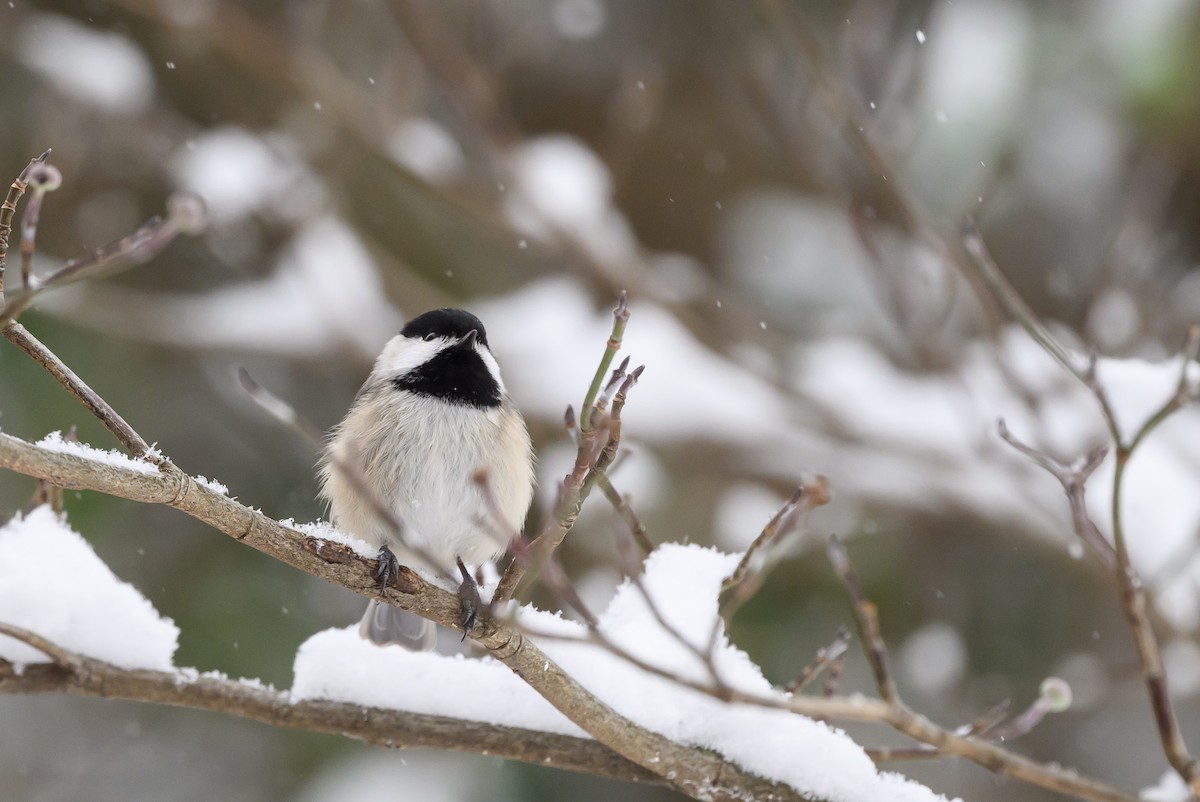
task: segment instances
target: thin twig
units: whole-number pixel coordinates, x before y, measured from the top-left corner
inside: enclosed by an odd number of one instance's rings
[[[895,683],[888,669],[886,648],[879,630],[877,607],[864,595],[861,583],[844,547],[835,536],[830,536],[827,549],[830,560],[846,586],[851,596],[856,623],[865,653],[871,666],[881,697],[887,703],[898,703],[898,698]]]
[[[4,201],[0,205],[0,303],[4,303],[5,297],[4,278],[7,252],[9,247],[12,229],[12,220],[16,210],[17,204],[27,188],[27,182],[32,171],[45,162],[51,151],[48,149],[39,156],[31,160],[21,173],[12,183]]]
[[[871,759],[877,763],[915,761],[941,758],[942,756],[938,749],[928,746],[918,746],[914,747],[865,747],[864,750]]]
[[[1104,457],[1104,452],[1096,449],[1076,467],[1068,468],[1018,441],[1000,424],[1001,436],[1057,478],[1065,489],[1072,508],[1073,525],[1078,535],[1106,559],[1117,582],[1122,608],[1135,645],[1143,678],[1165,756],[1196,797],[1200,798],[1200,762],[1188,752],[1169,693],[1161,649],[1148,614],[1149,604],[1141,578],[1130,560],[1123,526],[1122,505],[1123,480],[1132,455],[1145,438],[1173,413],[1196,398],[1196,390],[1189,378],[1189,371],[1200,350],[1200,327],[1192,326],[1189,331],[1175,392],[1148,418],[1128,441],[1123,437],[1114,409],[1098,376],[1096,358],[1092,358],[1080,378],[1096,398],[1112,440],[1114,451],[1114,469],[1111,506],[1113,546],[1109,548],[1086,512],[1084,501],[1084,481]]]
[[[180,234],[196,234],[203,230],[207,223],[203,202],[196,196],[180,192],[168,200],[168,216],[151,218],[134,232],[97,249],[89,255],[73,259],[33,285],[24,287],[18,292],[9,294],[0,310],[0,328],[15,321],[42,294],[53,289],[145,262],[161,251]]]
[[[1010,317],[1018,322],[1043,350],[1079,381],[1087,384],[1086,367],[1052,336],[1004,275],[988,250],[973,220],[968,217],[964,221],[962,231],[962,244],[970,259],[966,264],[974,268],[974,272],[992,297]]]
[[[834,639],[827,645],[820,648],[817,652],[814,660],[803,669],[799,676],[784,688],[787,693],[800,693],[833,662],[845,654],[849,646],[850,632],[844,627],[839,627]]]
[[[645,366],[639,366],[624,379],[613,399],[611,412],[605,419],[604,429],[595,426],[586,428],[581,425],[575,463],[571,471],[562,482],[552,516],[540,535],[529,546],[535,558],[531,560],[512,560],[501,579],[493,596],[496,604],[507,602],[530,570],[536,571],[539,564],[553,554],[573,527],[585,501],[593,488],[599,483],[616,455],[621,438],[621,415],[629,393],[643,373]],[[621,321],[620,328],[624,331],[624,321],[628,319],[628,310],[621,302],[617,309],[623,313],[613,315]],[[604,446],[596,453],[597,438],[606,431],[607,437]],[[611,361],[611,353],[606,351],[605,358]],[[573,413],[568,409],[568,421]]]
[[[644,556],[648,556],[655,548],[641,519],[632,508],[627,497],[622,495],[617,489],[606,472],[598,476],[598,485],[619,516],[627,525],[632,536],[642,550]],[[607,405],[611,400],[610,395],[624,378],[629,359],[627,356],[614,371],[602,397],[593,407],[599,413],[603,413]],[[579,448],[580,434],[577,426],[573,408],[568,406],[563,420],[568,434]]]
[[[32,304],[40,293],[109,269],[142,261],[159,251],[179,233],[198,233],[206,223],[203,203],[196,197],[179,193],[168,202],[169,213],[166,220],[159,220],[85,258],[72,260],[36,285],[29,273],[42,197],[61,183],[61,174],[45,161],[49,154],[48,150],[28,165],[12,186],[0,214],[0,326],[0,333],[44,368],[83,404],[118,440],[132,455],[161,465],[161,456],[106,402],[48,348],[16,321],[17,316]],[[24,284],[18,292],[3,295],[4,257],[8,247],[15,205],[28,186],[34,188],[23,218],[21,247]]]
[[[628,580],[634,585],[651,615],[661,628],[673,639],[699,660],[707,671],[717,694],[722,696],[729,686],[722,677],[715,661],[717,638],[710,637],[705,647],[701,647],[693,643],[682,634],[679,629],[666,619],[659,606],[645,586],[641,573],[631,573]],[[715,619],[719,628],[721,620],[719,614]]]
[[[844,671],[846,654],[843,653],[836,656],[831,660],[827,670],[827,678],[822,690],[822,695],[827,698],[835,696],[840,688],[840,681]]]
[[[814,509],[828,503],[831,498],[830,487],[827,479],[820,475],[807,476],[797,487],[791,496],[770,519],[749,547],[734,570],[722,583],[722,593],[729,593],[723,606],[723,615],[727,620],[757,591],[762,579],[762,570],[751,570],[759,562],[764,559],[762,551],[776,542],[782,542],[786,535],[800,526],[806,515]]]
[[[77,670],[81,664],[79,657],[71,651],[60,646],[38,634],[25,628],[5,622],[0,622],[0,634],[13,638],[24,643],[49,657],[58,665],[71,670]]]
[[[1085,494],[1087,480],[1103,461],[1109,450],[1107,446],[1100,446],[1089,452],[1084,458],[1069,466],[1019,440],[1008,428],[1003,418],[997,421],[998,434],[1007,443],[1056,478],[1062,485],[1070,506],[1074,529],[1078,537],[1100,557],[1110,569],[1115,569],[1117,565],[1116,553],[1112,545],[1107,541],[1091,519],[1087,511]]]
[[[1062,712],[1070,708],[1072,700],[1072,693],[1069,685],[1064,680],[1051,676],[1042,682],[1039,695],[1027,708],[1004,725],[990,728],[986,735],[991,741],[1006,742],[1027,734],[1035,728],[1048,714]]]
[[[580,431],[587,431],[590,427],[592,408],[613,358],[619,349],[630,314],[627,295],[624,291],[619,294],[617,304],[613,311],[614,323],[606,347],[580,410]]]
[[[116,412],[113,408],[46,346],[30,333],[22,324],[13,322],[2,329],[3,335],[40,365],[89,410],[117,439],[131,455],[158,464],[162,461],[161,455]]]
[[[1007,712],[1010,706],[1010,700],[1005,699],[957,731],[963,735],[986,735],[1002,723],[1007,716]]]
[[[480,492],[485,508],[486,514],[481,516],[480,522],[485,530],[489,534],[500,549],[508,550],[521,541],[521,533],[509,527],[501,510],[499,502],[493,491],[487,470],[482,468],[473,473],[472,480]]]
[[[47,193],[55,190],[61,186],[62,180],[61,172],[55,166],[43,162],[30,171],[27,183],[32,195],[27,199],[21,223],[21,239],[20,243],[22,287],[27,290],[31,289],[32,271],[32,260],[35,248],[36,233],[42,204]]]
[[[624,523],[628,529],[631,536],[645,557],[655,550],[655,544],[650,540],[645,526],[630,504],[628,497],[620,494],[614,486],[606,474],[599,476],[598,485],[608,501],[612,504],[618,516]]]

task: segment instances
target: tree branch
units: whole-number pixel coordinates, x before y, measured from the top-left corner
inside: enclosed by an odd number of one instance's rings
[[[143,438],[97,393],[47,347],[20,323],[11,322],[2,329],[3,335],[40,365],[87,408],[118,440],[129,453],[137,457],[155,461],[156,457],[149,443]]]
[[[192,677],[179,673],[125,669],[64,650],[32,633],[0,623],[0,633],[17,638],[52,656],[55,662],[26,665],[19,669],[0,659],[0,693],[44,694],[56,693],[154,703],[234,715],[275,726],[350,737],[369,744],[394,748],[425,747],[499,756],[503,758],[634,782],[668,786],[667,780],[623,758],[596,740],[507,726],[323,700],[292,701],[289,694],[266,687],[209,675]]]
[[[0,466],[71,489],[92,490],[135,501],[168,505],[195,517],[243,543],[299,569],[367,597],[380,598],[374,574],[377,561],[361,556],[346,546],[301,533],[200,484],[169,462],[160,465],[158,473],[147,473],[45,449],[0,432]],[[785,801],[802,799],[795,790],[750,774],[710,752],[679,744],[645,729],[613,711],[562,670],[522,633],[485,620],[469,636],[526,682],[569,719],[618,754],[663,778],[685,793],[699,798],[733,801],[756,795]],[[431,584],[403,566],[390,587],[384,589],[383,600],[461,632],[461,606],[457,595]]]

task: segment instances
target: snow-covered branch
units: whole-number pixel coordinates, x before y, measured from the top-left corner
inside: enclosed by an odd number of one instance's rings
[[[252,681],[236,680],[217,674],[186,671],[170,672],[124,668],[54,646],[30,632],[0,623],[0,632],[48,652],[55,662],[19,666],[0,660],[0,693],[41,694],[57,693],[163,704],[233,715],[276,726],[349,737],[374,745],[396,748],[423,747],[485,754],[622,780],[663,785],[668,781],[623,758],[594,739],[536,730],[320,699],[294,699],[292,695]]]
[[[104,461],[33,444],[0,432],[0,466],[68,488],[97,491],[134,501],[171,505],[247,545],[295,567],[366,596],[376,596],[375,561],[344,544],[301,533],[208,487],[168,462],[158,468],[146,462],[130,460],[112,454]],[[620,755],[661,777],[669,777],[674,786],[702,798],[725,799],[772,794],[777,800],[801,796],[751,774],[709,752],[679,744],[639,726],[610,709],[554,663],[533,641],[515,630],[486,621],[470,634],[473,640],[510,669],[584,731]],[[459,628],[460,604],[457,595],[433,585],[406,568],[383,595],[391,603],[420,614],[446,627]]]

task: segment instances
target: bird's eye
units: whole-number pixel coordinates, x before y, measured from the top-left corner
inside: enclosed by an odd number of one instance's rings
[[[431,341],[436,338],[436,334],[432,332],[426,334],[423,338],[424,341]]]

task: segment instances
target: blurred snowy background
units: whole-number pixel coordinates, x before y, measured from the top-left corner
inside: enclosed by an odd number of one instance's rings
[[[424,3],[127,0],[0,4],[0,176],[5,184],[47,146],[66,180],[47,200],[39,233],[40,269],[128,233],[181,188],[206,197],[214,224],[129,273],[51,295],[23,320],[183,469],[217,478],[242,500],[278,517],[318,518],[312,452],[273,425],[235,389],[233,366],[245,366],[324,429],[340,419],[383,342],[413,313],[459,304],[479,313],[539,451],[542,492],[530,517],[535,526],[572,453],[560,416],[581,397],[602,348],[615,293],[628,288],[633,309],[626,351],[648,368],[626,411],[629,455],[614,476],[656,538],[744,548],[806,469],[829,475],[837,497],[732,625],[733,637],[778,682],[789,681],[850,614],[822,551],[823,534],[843,535],[875,601],[908,701],[946,725],[971,719],[1007,696],[1021,709],[1051,673],[1071,681],[1077,703],[1015,746],[1132,789],[1153,783],[1165,768],[1114,589],[1097,560],[1080,556],[1060,489],[997,439],[994,420],[1067,460],[1104,441],[1094,402],[1017,329],[996,329],[938,243],[956,244],[962,217],[973,216],[1006,275],[1066,342],[1119,360],[1102,365],[1130,428],[1170,392],[1176,368],[1148,365],[1171,356],[1200,314],[1200,10],[1185,0],[1062,2],[864,0],[799,4],[580,0]],[[405,796],[436,800],[668,799],[670,795],[476,757],[395,753],[206,714],[89,700],[0,697],[0,787],[18,800],[337,800]],[[361,600],[247,550],[173,511],[69,493],[68,513],[109,565],[182,627],[177,663],[290,685],[295,648],[314,631],[354,620]],[[1185,411],[1154,437],[1130,467],[1126,524],[1134,557],[1154,592],[1185,737],[1200,743],[1200,557],[1200,420]],[[0,427],[29,440],[78,423],[81,439],[110,448],[110,437],[24,355],[0,348]],[[596,498],[563,553],[584,594],[601,606],[616,583],[610,511]],[[957,761],[897,766],[936,789],[973,800],[1053,798]],[[4,475],[0,508],[5,517],[25,504],[33,483]],[[843,687],[871,692],[870,674],[856,653]],[[1103,521],[1108,467],[1094,477],[1093,510]]]

